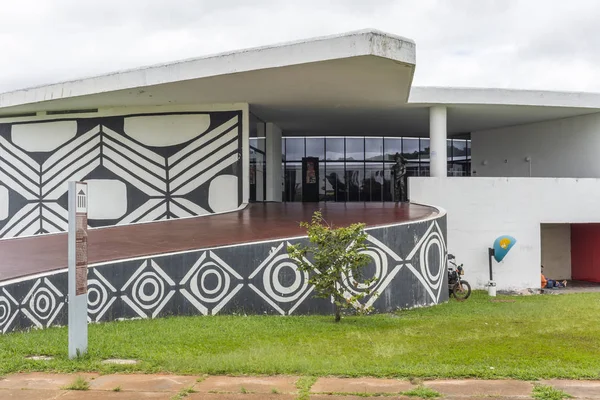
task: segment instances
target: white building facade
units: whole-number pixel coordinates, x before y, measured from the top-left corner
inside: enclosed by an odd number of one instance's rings
[[[448,249],[465,265],[467,276],[476,288],[484,288],[488,280],[488,250],[497,236],[508,234],[518,242],[502,263],[493,267],[499,290],[539,288],[541,263],[551,278],[600,281],[600,265],[595,265],[595,223],[600,223],[600,161],[596,155],[600,146],[600,94],[484,89],[412,87],[416,61],[416,44],[409,39],[370,30],[212,56],[0,94],[0,239],[61,232],[66,229],[66,185],[69,180],[86,180],[90,185],[90,226],[97,227],[190,217],[236,210],[251,201],[304,201],[302,159],[314,159],[320,173],[316,201],[393,201],[389,175],[394,153],[401,153],[409,160],[409,195],[412,202],[436,205],[448,211]]]

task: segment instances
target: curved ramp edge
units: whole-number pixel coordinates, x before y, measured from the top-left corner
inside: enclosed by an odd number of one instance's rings
[[[260,242],[246,243],[103,263],[91,266],[88,271],[88,314],[90,322],[105,322],[119,319],[150,318],[175,315],[208,315],[244,312],[250,314],[322,314],[331,312],[330,301],[312,298],[313,288],[307,284],[307,276],[297,271],[286,253],[286,245],[307,241],[306,237],[276,239]],[[442,211],[418,220],[368,227],[368,253],[372,260],[366,274],[378,278],[372,288],[377,294],[364,298],[363,305],[372,306],[376,312],[390,312],[397,309],[433,305],[447,300],[446,247],[446,216]],[[63,270],[0,284],[0,300],[7,310],[5,318],[0,318],[0,332],[4,333],[32,328],[43,328],[67,323],[67,310],[64,304],[67,294],[67,273]],[[360,291],[361,287],[345,280],[344,287],[348,293]],[[51,306],[39,310],[38,305],[46,302]],[[44,302],[38,301],[44,295]]]

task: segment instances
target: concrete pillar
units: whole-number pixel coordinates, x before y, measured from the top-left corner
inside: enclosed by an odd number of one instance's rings
[[[262,163],[267,158],[257,154],[256,156],[257,162],[255,174],[256,190],[256,201],[261,202],[266,200],[265,190],[265,186],[264,167]],[[257,125],[257,137],[265,139],[263,140],[259,140],[257,144],[257,148],[262,151],[266,153],[266,124],[260,121]]]
[[[266,181],[266,201],[281,202],[282,200],[282,191],[283,187],[282,180],[282,131],[278,126],[272,123],[267,123],[266,126]]]
[[[430,177],[447,177],[447,108],[444,106],[434,106],[430,108]]]

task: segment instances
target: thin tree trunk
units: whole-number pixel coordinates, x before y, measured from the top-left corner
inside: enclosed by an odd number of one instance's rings
[[[339,322],[341,318],[341,316],[340,307],[336,304],[338,303],[334,303],[335,321],[335,322]]]

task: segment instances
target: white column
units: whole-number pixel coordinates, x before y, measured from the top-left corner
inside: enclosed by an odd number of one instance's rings
[[[447,108],[444,106],[434,106],[430,108],[430,177],[447,177]]]
[[[256,192],[256,201],[260,202],[266,200],[266,196],[264,192],[265,188],[265,183],[264,170],[265,166],[261,163],[266,160],[266,157],[261,154],[256,156],[257,158],[257,162],[255,174]],[[259,140],[257,144],[258,149],[266,153],[266,124],[262,122],[257,123],[257,137],[261,138],[265,138],[265,140]]]
[[[243,191],[242,192],[242,204],[248,204],[250,197],[250,149],[249,145],[250,129],[250,119],[249,104],[244,104],[242,109],[243,113],[242,136],[242,184]]]
[[[282,144],[282,131],[278,126],[272,123],[267,123],[266,126],[266,181],[266,201],[282,202],[282,199]]]

